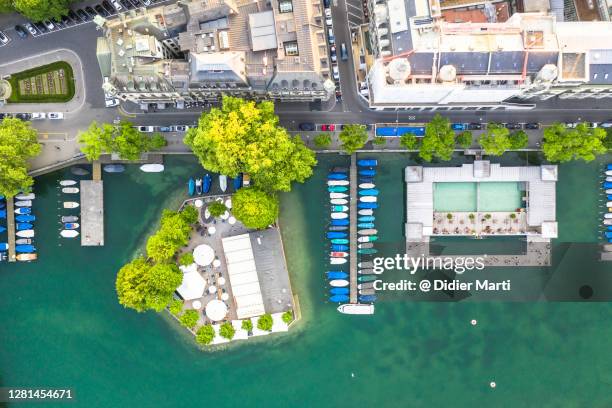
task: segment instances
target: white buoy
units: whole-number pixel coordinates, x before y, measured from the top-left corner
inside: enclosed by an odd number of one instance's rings
[[[496,382],[492,381],[491,383],[490,381],[490,386],[491,388],[495,388],[496,386]]]
[[[471,321],[471,325],[475,326],[477,325],[477,321],[476,319],[472,319]]]

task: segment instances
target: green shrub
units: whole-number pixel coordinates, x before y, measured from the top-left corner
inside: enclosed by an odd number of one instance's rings
[[[331,144],[332,140],[330,135],[326,133],[321,133],[316,136],[315,135],[314,142],[315,146],[319,148],[323,148],[327,147]]]
[[[235,334],[235,330],[233,326],[230,322],[224,322],[220,327],[220,332],[219,332],[221,336],[229,340],[233,338]]]
[[[265,314],[261,316],[260,316],[257,322],[257,325],[258,329],[267,331],[271,331],[272,329],[273,322],[272,317],[270,314]]]
[[[215,336],[215,332],[213,328],[210,324],[207,324],[199,328],[196,333],[196,340],[199,344],[206,345],[210,344],[214,338]]]
[[[210,213],[213,217],[218,217],[225,213],[227,210],[227,208],[223,203],[216,201],[208,206],[208,209]]]
[[[282,316],[282,320],[287,324],[290,324],[293,320],[293,314],[291,310],[287,310],[289,311],[284,312]]]
[[[178,316],[182,310],[183,306],[183,302],[178,299],[174,299],[169,303],[168,308],[169,310],[174,316]]]
[[[186,266],[190,265],[194,263],[194,258],[192,253],[191,252],[187,252],[183,254],[182,254],[179,259],[179,264],[185,266]]]
[[[198,312],[195,310],[187,310],[184,314],[180,316],[179,320],[182,325],[188,328],[193,329],[197,323],[199,316]]]
[[[245,319],[247,320],[243,320],[241,326],[242,329],[248,332],[252,332],[253,328],[253,325],[251,320],[249,319]]]
[[[387,141],[388,140],[384,137],[375,137],[372,142],[373,144],[378,145],[385,145]]]

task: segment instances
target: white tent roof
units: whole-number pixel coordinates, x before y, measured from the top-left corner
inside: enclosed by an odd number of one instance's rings
[[[237,236],[224,238],[222,242],[227,263],[228,273],[231,287],[237,309],[236,312],[239,319],[261,315],[265,313],[264,306],[249,235],[243,234]]]
[[[203,295],[205,287],[205,281],[202,277],[197,271],[198,270],[193,270],[188,267],[182,268],[184,273],[183,278],[181,285],[177,289],[177,291],[181,296],[184,300],[191,300],[199,298]]]
[[[212,247],[206,244],[201,244],[196,247],[193,252],[194,261],[199,265],[204,266],[210,265],[213,261],[215,256],[214,251]]]

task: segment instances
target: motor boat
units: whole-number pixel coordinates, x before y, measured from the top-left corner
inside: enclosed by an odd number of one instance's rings
[[[358,249],[358,254],[367,255],[377,254],[378,250],[374,248],[368,248],[366,249]]]
[[[345,279],[349,277],[348,273],[341,271],[328,271],[327,273],[326,271],[327,278],[331,280],[338,279]]]
[[[79,188],[73,187],[65,187],[61,189],[62,193],[69,194],[74,194],[79,193]]]
[[[225,175],[219,175],[219,183],[221,191],[224,192],[227,190],[227,176]]]
[[[71,173],[75,175],[82,176],[88,175],[89,173],[89,171],[83,168],[79,167],[72,167],[70,170]]]
[[[203,190],[202,187],[202,179],[198,178],[195,181],[195,191],[196,195],[201,195]]]
[[[369,243],[364,243],[358,244],[358,249],[364,249],[373,248],[374,245],[375,244],[367,242]]]
[[[362,236],[358,237],[357,241],[362,243],[365,242],[372,242],[378,240],[378,238],[376,235],[373,235],[369,236]]]
[[[373,203],[377,202],[377,197],[375,196],[362,196],[360,197],[359,198],[359,202]]]
[[[164,170],[164,165],[162,164],[145,164],[141,166],[140,165],[140,170],[147,173],[156,173],[163,172]]]
[[[375,217],[373,216],[360,216],[359,218],[358,216],[358,221],[361,222],[371,222],[375,221]]]
[[[378,207],[377,203],[363,202],[359,202],[357,206],[358,209],[374,209],[378,208]]]
[[[237,190],[241,188],[242,186],[242,173],[239,173],[233,181],[233,184],[234,190]]]
[[[349,294],[349,289],[344,287],[335,287],[329,290],[332,295],[338,294],[342,295],[343,293],[344,295]]]
[[[345,232],[328,232],[325,236],[329,239],[341,238],[345,238],[349,235]]]
[[[23,222],[19,222],[21,223],[16,223],[16,230],[19,231],[24,230],[28,230],[33,228],[33,226],[31,223]]]
[[[203,179],[203,191],[204,193],[208,193],[210,190],[212,183],[212,179],[210,175],[208,174],[206,174]]]
[[[334,205],[336,206],[332,206],[331,209],[334,212],[345,212],[349,210],[349,207],[344,205]]]
[[[345,258],[330,258],[330,264],[334,265],[338,265],[347,263],[347,259]]]
[[[329,193],[330,199],[344,199],[348,197],[348,194],[344,193]]]
[[[32,245],[30,244],[27,244],[23,245],[16,245],[15,248],[15,252],[20,253],[31,253],[36,252],[36,248]]]
[[[21,261],[23,262],[36,260],[37,258],[37,254],[35,253],[19,253],[21,254],[17,254],[16,257],[17,261]]]
[[[361,229],[363,230],[358,230],[358,234],[361,235],[376,235],[377,231],[376,229]]]
[[[331,186],[327,188],[330,193],[340,193],[348,191],[348,187],[344,186]]]
[[[329,298],[329,300],[332,302],[340,303],[341,302],[345,302],[349,300],[349,296],[345,295],[334,295]]]
[[[348,204],[348,200],[344,199],[331,199],[330,202],[333,205],[344,205]]]
[[[195,193],[195,189],[196,185],[195,180],[191,177],[188,182],[188,192],[189,196],[193,196]]]
[[[375,226],[375,224],[370,222],[365,222],[367,223],[360,223],[356,226],[359,228],[367,229],[374,228]]]
[[[35,199],[35,194],[33,193],[22,193],[15,196],[16,201],[17,200],[31,200]]]
[[[349,240],[344,238],[338,238],[336,239],[332,239],[331,242],[333,244],[349,244]]]
[[[36,217],[33,215],[27,214],[23,214],[21,215],[17,215],[14,219],[18,222],[30,222],[35,221]]]
[[[61,218],[61,222],[63,223],[76,222],[80,219],[79,218],[78,216],[62,216]]]
[[[360,167],[376,167],[377,165],[378,164],[376,159],[361,159],[357,161],[357,165]]]
[[[14,205],[17,207],[31,207],[32,205],[32,201],[30,200],[26,200],[22,201],[16,201]]]
[[[331,280],[329,283],[330,286],[335,287],[345,287],[349,285],[349,282],[345,279],[334,279],[336,280]]]
[[[35,231],[33,230],[23,230],[22,231],[18,231],[14,234],[18,237],[21,238],[33,238],[35,235]]]
[[[375,188],[375,184],[371,183],[361,183],[360,185],[359,183],[359,188],[362,189],[373,189]]]
[[[379,279],[377,276],[373,275],[362,275],[357,278],[357,280],[358,282],[363,283],[368,282],[372,282]]]
[[[359,190],[358,195],[363,196],[377,196],[379,193],[380,192],[376,189],[362,189],[364,190]]]
[[[27,207],[22,207],[14,210],[15,213],[18,214],[31,214],[31,208]]]
[[[78,183],[74,180],[61,180],[59,183],[59,185],[64,187],[76,185]]]
[[[353,304],[350,303],[346,304],[339,305],[337,309],[340,313],[346,314],[357,315],[371,315],[375,313],[375,309],[374,304]]]
[[[349,181],[347,180],[329,180],[327,183],[328,186],[345,186],[349,185]]]
[[[349,252],[337,251],[335,252],[331,252],[330,255],[333,258],[345,258],[349,256]]]
[[[357,299],[361,302],[372,302],[376,301],[377,297],[374,295],[360,295]]]
[[[358,211],[358,215],[368,216],[372,216],[373,214],[373,210],[371,209],[362,209]]]
[[[79,224],[77,223],[65,223],[64,225],[64,229],[69,230],[74,230],[79,228]]]
[[[120,173],[125,171],[125,166],[121,164],[108,164],[103,167],[103,171],[109,173]]]
[[[68,209],[73,209],[79,207],[79,203],[75,202],[63,202],[63,208]]]
[[[361,170],[357,173],[361,176],[372,177],[376,175],[376,170],[370,169],[364,169],[366,170]]]
[[[331,214],[331,218],[334,219],[344,219],[348,218],[348,214],[345,212],[335,212]]]
[[[78,236],[79,234],[80,233],[76,230],[63,230],[60,232],[60,236],[64,238],[74,238]]]
[[[336,244],[332,244],[331,246],[331,250],[334,251],[347,251],[349,250],[349,246],[348,245]]]
[[[348,178],[347,174],[345,173],[329,173],[327,178],[329,179],[327,180],[343,180]]]
[[[350,223],[351,222],[347,219],[334,219],[331,221],[331,225],[334,226],[348,226]]]
[[[15,240],[15,244],[19,245],[23,245],[30,244],[34,241],[33,240],[28,238],[20,238]]]
[[[345,226],[340,226],[332,225],[328,227],[329,231],[345,231],[349,229],[349,226],[343,225]]]

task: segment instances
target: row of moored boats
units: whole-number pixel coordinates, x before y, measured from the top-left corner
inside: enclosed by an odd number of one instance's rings
[[[16,259],[19,261],[32,261],[37,259],[36,249],[33,244],[33,239],[35,235],[33,222],[37,219],[32,213],[32,205],[35,198],[35,194],[31,192],[28,193],[24,192],[14,196],[15,230],[15,247]],[[0,218],[6,221],[7,213],[6,200],[0,195]],[[0,260],[7,260],[7,253],[9,246],[7,241],[0,243]],[[2,225],[0,232],[4,232],[7,227]]]
[[[326,236],[330,243],[330,256],[329,261],[332,270],[327,271],[326,274],[330,288],[329,300],[333,302],[347,302],[349,299],[349,273],[345,267],[348,262],[350,247],[350,242],[349,231],[350,227],[349,212],[349,194],[348,194],[350,182],[347,168],[341,167],[334,167],[328,174],[327,183],[330,201],[331,219]]]
[[[77,181],[73,180],[60,180],[59,185],[62,194],[68,201],[63,201],[62,206],[64,210],[71,210],[79,208],[79,203],[75,201],[69,201],[74,197],[79,193],[79,189],[77,186]],[[60,215],[60,219],[62,226],[60,232],[60,236],[64,238],[76,238],[79,234],[80,225],[78,216],[68,212]]]
[[[203,194],[208,194],[213,186],[214,182],[213,176],[207,173],[203,178],[195,178],[191,177],[188,182],[188,194],[191,196],[199,196]],[[239,175],[232,180],[229,180],[232,184],[235,190],[237,190],[244,186],[248,186],[250,183],[249,175],[240,173]],[[226,193],[228,186],[228,178],[226,175],[219,175],[218,180],[220,192]]]
[[[603,223],[605,228],[604,234],[607,242],[607,244],[604,244],[604,250],[607,252],[612,252],[612,163],[607,165],[605,172],[605,180],[603,184],[603,189],[606,196],[606,206],[607,212],[604,213]]]

